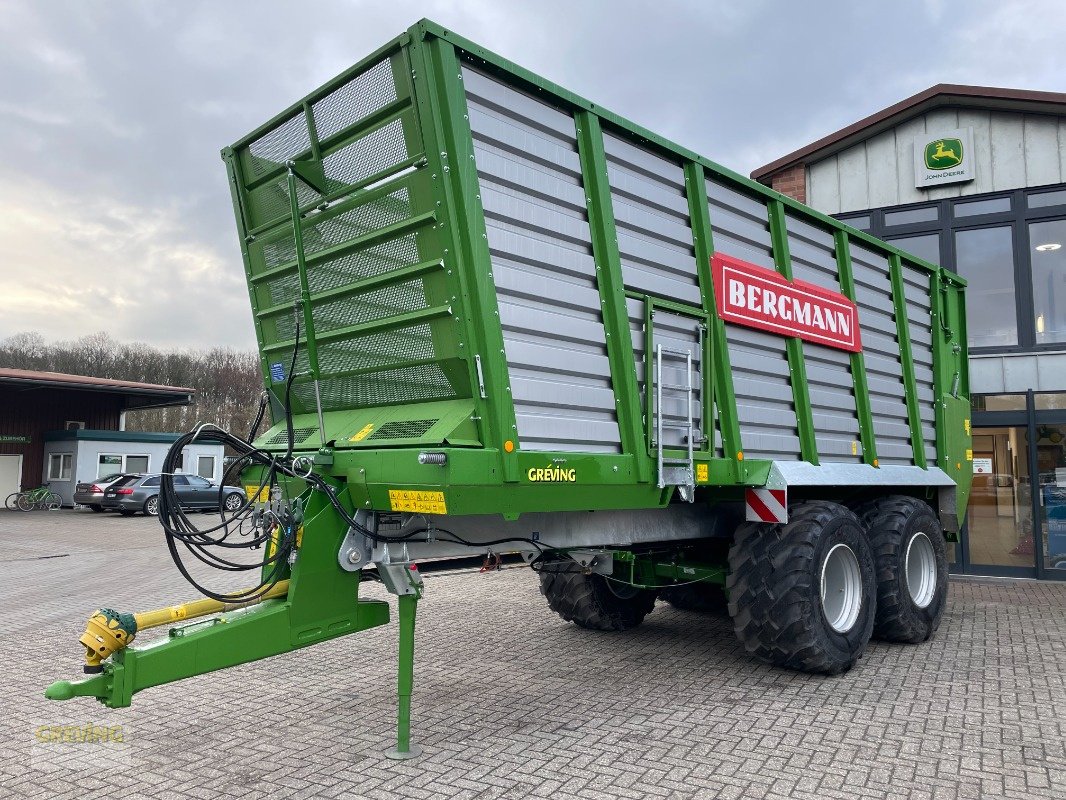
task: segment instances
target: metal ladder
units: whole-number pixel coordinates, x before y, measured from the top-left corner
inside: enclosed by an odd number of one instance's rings
[[[695,432],[693,426],[693,372],[691,351],[670,349],[657,344],[655,350],[655,369],[654,416],[658,487],[676,486],[682,499],[693,503],[695,485],[693,455]],[[686,367],[686,385],[664,384],[662,376],[663,352],[685,358]],[[665,422],[663,418],[662,403],[664,390],[684,397],[687,411],[687,420],[685,424]],[[663,429],[679,430],[684,432],[683,438],[687,447],[687,459],[664,457]]]

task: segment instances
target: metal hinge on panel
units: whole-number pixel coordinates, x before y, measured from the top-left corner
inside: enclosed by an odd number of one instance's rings
[[[481,359],[479,354],[475,354],[475,362],[480,398],[485,399],[487,398]]]

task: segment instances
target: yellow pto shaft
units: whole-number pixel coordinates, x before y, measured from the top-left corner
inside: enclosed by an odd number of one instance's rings
[[[100,609],[91,616],[79,641],[86,649],[84,672],[89,673],[101,672],[103,660],[129,645],[140,631],[213,614],[227,612],[256,604],[265,600],[287,596],[290,581],[284,580],[277,583],[262,595],[251,600],[228,602],[205,598],[178,605],[150,611],[131,614],[121,613],[105,608]]]

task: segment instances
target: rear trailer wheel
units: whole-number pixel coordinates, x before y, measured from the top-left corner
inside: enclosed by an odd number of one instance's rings
[[[727,581],[730,613],[736,633],[748,652],[774,665],[810,673],[839,674],[851,668],[862,655],[870,639],[875,619],[875,576],[873,556],[858,518],[843,506],[831,502],[813,501],[792,506],[788,524],[745,523],[738,528],[729,554],[730,572]]]
[[[660,599],[665,601],[677,610],[723,614],[727,613],[728,603],[723,586],[706,582],[700,582],[670,586],[660,590],[658,595]]]
[[[947,591],[947,566],[944,536],[938,518],[928,504],[910,496],[888,496],[865,504],[856,510],[867,531],[875,561],[877,593],[877,608],[874,636],[885,641],[916,643],[928,640],[939,626],[946,605]]]
[[[544,563],[539,569],[541,592],[546,598],[551,609],[564,619],[584,628],[606,631],[619,631],[636,627],[653,608],[656,600],[656,592],[609,579],[599,574],[585,574],[584,568],[571,560]]]

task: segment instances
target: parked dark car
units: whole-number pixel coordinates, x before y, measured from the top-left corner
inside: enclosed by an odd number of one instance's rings
[[[152,516],[158,514],[158,499],[161,479],[159,474],[126,476],[106,489],[102,505],[105,510],[116,510],[127,516],[139,512]],[[219,509],[219,486],[198,475],[173,475],[174,488],[183,509]],[[223,508],[230,513],[239,508],[244,501],[244,494],[238,487],[223,487]]]
[[[99,478],[91,482],[80,482],[76,484],[73,500],[75,504],[88,506],[94,512],[100,512],[104,510],[102,503],[106,489],[127,475],[123,473],[113,473]]]

